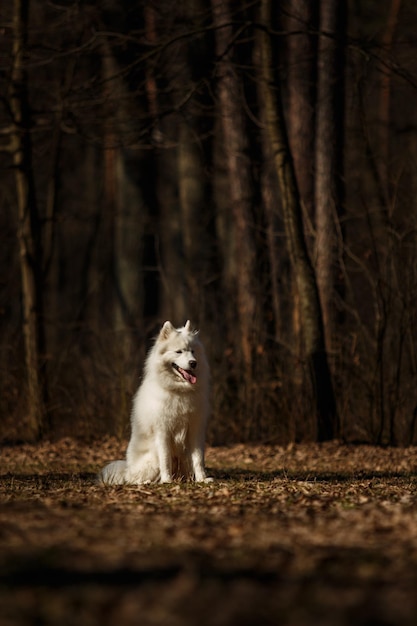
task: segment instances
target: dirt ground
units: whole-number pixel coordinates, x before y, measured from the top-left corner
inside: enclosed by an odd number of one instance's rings
[[[207,465],[216,482],[200,485],[186,483],[135,487],[105,487],[95,483],[95,473],[106,462],[123,456],[126,444],[110,439],[87,445],[66,438],[56,443],[4,447],[0,454],[0,626],[54,625],[65,626],[190,626],[260,626],[417,625],[417,448],[393,449],[343,445],[249,446],[207,449]]]

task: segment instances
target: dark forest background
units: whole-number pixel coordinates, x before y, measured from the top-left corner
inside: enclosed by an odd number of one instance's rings
[[[334,438],[404,446],[417,442],[417,201],[417,4],[412,0],[287,0],[283,1],[185,0],[101,1],[11,0],[0,7],[0,439],[25,440],[66,435],[87,437],[128,434],[130,405],[150,340],[166,318],[180,326],[189,318],[201,331],[212,369],[212,415],[209,442],[251,441],[278,442]]]

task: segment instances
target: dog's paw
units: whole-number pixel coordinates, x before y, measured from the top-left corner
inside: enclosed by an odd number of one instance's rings
[[[211,477],[205,477],[196,482],[206,483],[210,483],[214,482],[214,479]]]

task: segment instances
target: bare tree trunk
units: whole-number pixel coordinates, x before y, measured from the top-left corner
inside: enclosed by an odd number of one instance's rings
[[[13,48],[13,59],[9,98],[12,121],[11,149],[13,158],[17,198],[18,226],[18,235],[22,289],[23,329],[28,401],[28,437],[37,438],[42,434],[45,425],[44,391],[40,359],[40,353],[45,349],[44,340],[42,310],[42,272],[40,223],[36,203],[32,165],[32,151],[30,135],[30,119],[27,89],[27,75],[24,64],[27,35],[28,0],[14,0],[13,27],[14,31]]]
[[[204,224],[201,218],[204,199],[204,186],[205,178],[201,161],[201,154],[192,129],[182,122],[179,131],[178,164],[178,179],[182,229],[182,239],[184,255],[184,274],[187,287],[186,299],[189,311],[188,315],[197,322],[197,318],[201,310],[199,305],[201,298],[202,285],[204,284],[203,271],[208,266],[205,257],[206,253]]]
[[[314,136],[317,64],[317,37],[312,34],[317,27],[318,8],[316,3],[309,0],[289,0],[288,17],[286,27],[289,32],[287,53],[288,57],[288,116],[288,133],[289,145],[294,164],[294,170],[301,203],[307,225],[312,224],[314,215]],[[294,343],[300,345],[302,341],[300,330],[299,297],[295,292],[293,300],[293,309],[291,318]],[[308,250],[311,254],[313,250],[313,228],[305,228],[305,236]]]
[[[264,27],[260,32],[261,58],[262,75],[260,89],[265,108],[266,130],[270,139],[281,193],[285,229],[287,237],[291,262],[294,270],[301,306],[306,357],[310,367],[315,392],[318,439],[322,441],[331,439],[337,434],[337,416],[332,382],[325,349],[323,324],[318,291],[313,268],[308,255],[303,229],[301,207],[282,109],[281,98],[275,83],[272,66],[272,52],[269,32],[270,24],[271,4],[270,0],[262,0],[261,9],[261,22]]]
[[[379,173],[381,188],[385,194],[387,206],[389,206],[389,200],[391,191],[388,174],[389,150],[390,124],[391,86],[392,72],[389,66],[385,66],[381,72],[379,104],[379,148],[380,152],[379,163]],[[382,38],[382,44],[386,53],[389,54],[391,49],[402,0],[391,0],[391,4]]]
[[[249,381],[252,374],[252,358],[253,354],[256,302],[254,291],[255,255],[251,232],[252,191],[250,181],[250,162],[243,113],[241,85],[233,63],[231,45],[233,33],[231,26],[230,1],[212,0],[213,17],[216,28],[216,50],[218,58],[218,85],[219,111],[221,119],[227,163],[232,210],[238,256],[236,276],[236,292],[240,347],[247,376]]]
[[[277,209],[279,202],[277,188],[276,174],[271,153],[270,141],[264,132],[262,138],[262,149],[265,156],[261,182],[262,190],[262,198],[265,209],[266,225],[266,236],[268,251],[268,258],[270,269],[272,307],[274,319],[274,332],[275,340],[278,341],[282,334],[283,327],[281,300],[279,291],[280,273],[277,237],[278,228]],[[261,120],[263,121],[265,117],[264,112],[261,107]]]
[[[186,296],[188,315],[199,324],[205,320],[200,319],[205,313],[204,301],[205,284],[209,263],[207,221],[207,204],[209,200],[207,192],[207,178],[204,168],[204,141],[201,137],[201,109],[201,96],[194,90],[202,75],[200,63],[206,60],[206,42],[203,37],[192,40],[180,41],[176,47],[175,80],[173,93],[175,110],[182,111],[178,118],[178,189],[181,218],[183,257],[183,269],[186,286]],[[184,25],[195,24],[206,9],[200,0],[185,0],[179,8],[179,19]],[[194,91],[194,97],[189,97]]]
[[[158,181],[157,193],[159,212],[159,233],[160,241],[159,256],[160,274],[162,283],[160,313],[163,317],[171,319],[178,324],[184,323],[189,316],[187,300],[187,287],[185,279],[182,255],[182,236],[181,213],[177,198],[178,190],[178,147],[173,146],[161,148],[157,153]],[[163,133],[166,127],[163,123],[161,127]],[[171,129],[167,127],[167,134]]]
[[[104,313],[109,325],[116,325],[115,320],[115,304],[116,300],[114,288],[115,284],[115,239],[116,213],[118,212],[117,197],[118,188],[117,171],[117,162],[119,158],[119,150],[116,144],[116,140],[114,130],[111,126],[112,122],[110,120],[110,128],[105,121],[104,136],[103,173],[103,201],[101,221],[101,231],[100,235],[102,244],[100,252],[102,256],[101,260],[102,264],[101,287],[101,298],[102,314]]]
[[[315,247],[317,283],[319,289],[325,333],[327,352],[332,352],[334,336],[335,314],[335,296],[339,240],[339,217],[342,213],[343,195],[342,171],[343,151],[344,105],[344,41],[343,36],[346,20],[346,10],[345,1],[321,0],[320,7],[320,29],[318,59],[318,85],[316,118],[315,195],[315,207],[316,243]]]
[[[288,135],[291,152],[293,157],[295,174],[301,201],[304,210],[311,220],[313,219],[314,197],[314,133],[313,133],[315,113],[316,77],[316,38],[310,30],[317,26],[317,4],[308,0],[290,0],[290,17],[286,25],[290,33],[288,40]]]
[[[151,137],[155,145],[155,156],[157,176],[156,193],[159,223],[159,236],[157,242],[157,251],[160,282],[159,315],[165,319],[169,318],[177,324],[184,323],[189,316],[182,258],[181,210],[178,201],[178,138],[179,130],[170,117],[160,116],[160,105],[158,97],[158,84],[153,67],[150,62],[146,69],[145,87],[148,106],[152,121],[153,131]],[[161,2],[158,8],[150,1],[144,8],[145,30],[146,40],[156,47],[160,36],[159,29],[163,20],[163,13],[169,9],[167,2]],[[170,80],[169,64],[162,79]]]
[[[57,217],[58,213],[58,204],[57,199],[59,187],[64,175],[61,163],[63,136],[63,124],[65,103],[71,89],[77,59],[73,58],[68,61],[58,96],[58,103],[54,118],[53,127],[50,140],[49,155],[50,168],[46,188],[44,213],[45,217],[42,233],[42,246],[45,288],[44,289],[44,310],[48,310],[48,324],[45,329],[46,335],[46,344],[50,353],[56,355],[58,350],[60,321],[62,313],[61,308],[61,298],[59,280],[59,252],[57,242],[57,238],[59,230]]]
[[[126,89],[122,79],[119,75],[119,68],[111,47],[108,41],[104,40],[102,46],[102,70],[104,86],[104,98],[107,105],[106,118],[104,125],[104,199],[103,224],[105,233],[104,238],[109,256],[108,260],[109,274],[106,280],[110,294],[109,301],[114,303],[112,313],[114,329],[117,335],[117,345],[122,348],[125,358],[130,358],[135,348],[131,333],[140,325],[141,319],[139,303],[143,302],[143,294],[140,287],[141,272],[138,261],[141,257],[141,241],[143,230],[143,204],[141,194],[129,175],[128,166],[129,149],[123,145],[123,132],[128,128],[127,123],[129,116],[123,103],[127,101]]]

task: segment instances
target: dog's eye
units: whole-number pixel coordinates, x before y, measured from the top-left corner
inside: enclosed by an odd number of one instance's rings
[[[181,354],[182,352],[182,350],[177,350],[176,352],[177,354]]]

